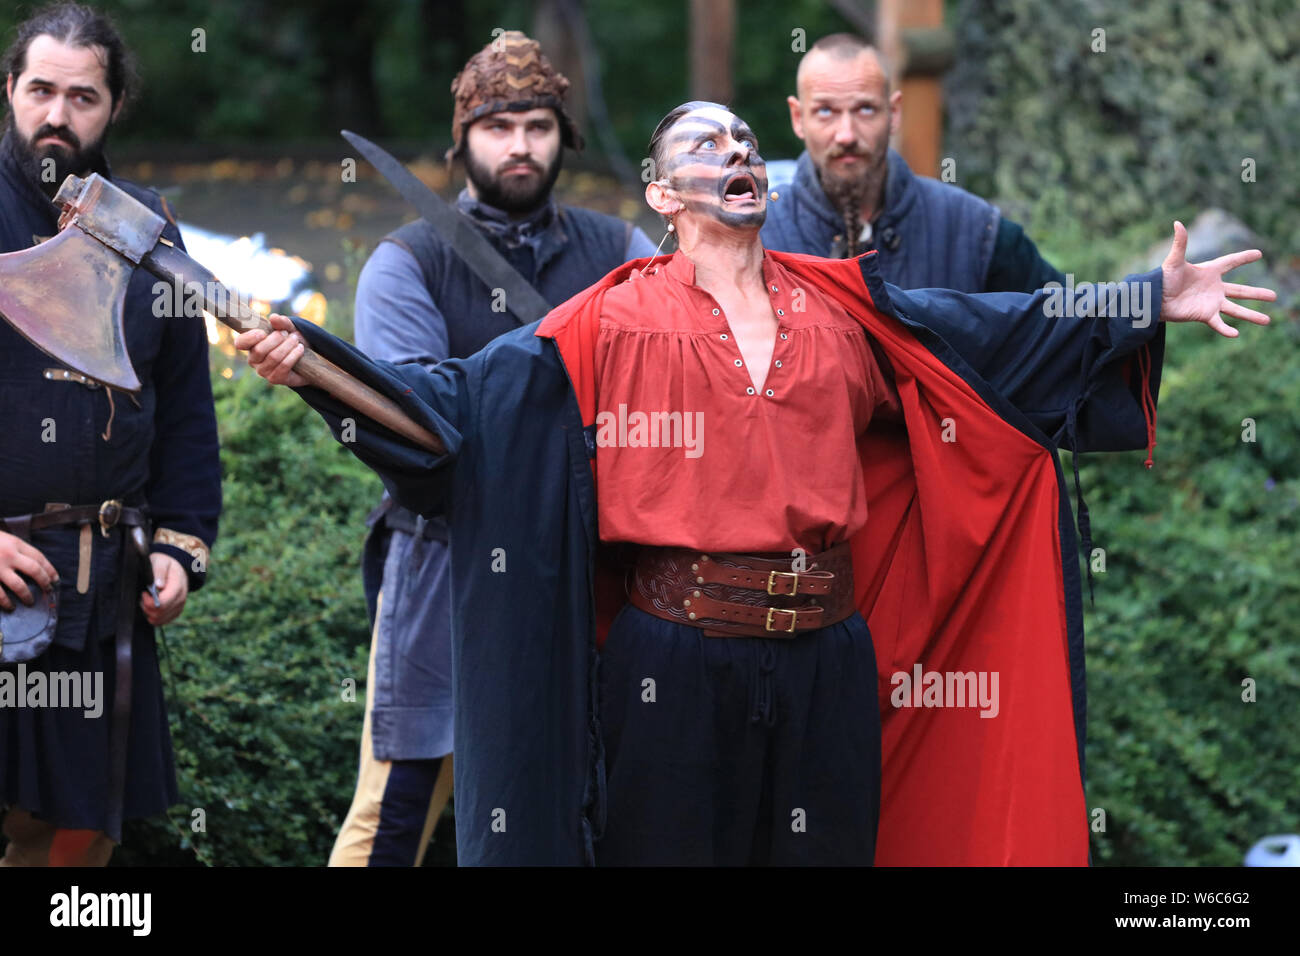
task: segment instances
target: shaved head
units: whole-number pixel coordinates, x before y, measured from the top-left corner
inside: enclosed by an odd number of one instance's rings
[[[793,132],[803,141],[828,201],[844,218],[848,247],[852,253],[863,221],[869,221],[881,207],[890,137],[897,132],[901,114],[902,91],[891,90],[889,67],[877,49],[861,37],[850,34],[833,34],[814,43],[800,62],[796,78],[797,96],[787,97]]]
[[[822,37],[813,44],[800,60],[796,75],[796,89],[800,98],[805,95],[805,81],[811,71],[820,72],[823,68],[842,69],[859,59],[868,59],[875,71],[884,76],[884,94],[888,96],[891,86],[889,65],[879,50],[861,36],[848,33],[839,33]]]

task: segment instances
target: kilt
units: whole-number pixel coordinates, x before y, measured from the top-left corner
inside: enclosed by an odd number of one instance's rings
[[[0,803],[19,806],[59,828],[105,830],[108,824],[109,749],[116,667],[113,639],[89,640],[81,652],[54,645],[34,660],[0,669],[17,677],[22,666],[30,686],[33,673],[91,675],[92,686],[102,680],[92,709],[84,697],[78,706],[17,707],[0,705]],[[124,819],[142,818],[159,814],[178,801],[172,746],[153,630],[137,608],[132,653],[132,710],[129,732]]]

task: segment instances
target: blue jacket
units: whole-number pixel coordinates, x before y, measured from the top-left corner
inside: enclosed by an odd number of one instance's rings
[[[944,288],[971,293],[1007,291],[1032,292],[1053,281],[1064,283],[1066,278],[1043,258],[1019,225],[1001,216],[996,206],[956,186],[913,173],[901,155],[890,149],[882,206],[872,224],[871,244],[879,255],[879,268],[886,281],[906,289]],[[827,198],[808,152],[798,158],[794,180],[779,190],[779,199],[770,202],[761,237],[766,249],[838,258],[843,255],[845,223]]]
[[[1056,447],[1096,450],[1141,448],[1151,440],[1147,411],[1158,392],[1164,326],[1112,318],[1044,318],[1042,294],[969,296],[936,290],[908,293],[883,282],[872,254],[855,261],[782,256],[785,266],[851,309],[891,363],[904,403],[906,429],[882,429],[863,462],[872,518],[853,543],[860,606],[876,637],[887,702],[888,664],[997,668],[1018,692],[995,721],[954,710],[891,710],[884,718],[884,787],[877,863],[1086,863],[1088,841],[1083,790],[1084,692],[1080,587],[1076,548]],[[645,261],[628,264],[532,326],[504,335],[472,357],[426,368],[376,362],[306,322],[297,326],[316,350],[390,396],[417,421],[443,436],[448,453],[435,457],[363,418],[348,448],[377,471],[396,500],[423,514],[446,513],[451,529],[456,716],[456,815],[459,859],[464,864],[578,864],[589,862],[604,821],[604,768],[596,693],[597,633],[613,612],[596,522],[594,349],[603,292]],[[342,418],[357,416],[324,392],[299,390],[340,437]],[[1159,303],[1159,272],[1137,278]],[[956,421],[957,441],[940,438],[948,421]]]

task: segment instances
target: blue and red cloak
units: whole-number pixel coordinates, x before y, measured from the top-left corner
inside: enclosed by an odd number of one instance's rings
[[[883,282],[872,254],[844,261],[769,252],[810,287],[839,301],[881,347],[902,398],[905,427],[881,425],[860,448],[871,517],[853,542],[858,603],[876,642],[883,730],[882,804],[876,862],[883,865],[1087,865],[1088,831],[1084,787],[1085,696],[1081,587],[1072,517],[1056,450],[1105,451],[1151,447],[1164,332],[1153,310],[1144,317],[1046,316],[1045,293],[968,295],[941,290],[902,291]],[[452,542],[457,842],[461,864],[589,864],[604,821],[604,767],[595,690],[598,640],[624,599],[621,581],[607,573],[596,525],[594,352],[603,294],[647,262],[639,259],[618,269],[535,324],[503,336],[469,359],[446,361],[434,369],[374,362],[311,324],[297,324],[314,349],[391,397],[444,438],[448,452],[440,457],[414,447],[313,388],[298,390],[341,437],[345,417],[357,423],[347,447],[377,471],[397,502],[423,514],[446,513]],[[928,707],[921,691],[900,694],[901,677],[920,674],[996,676],[997,707]],[[1159,304],[1160,272],[1128,279]]]

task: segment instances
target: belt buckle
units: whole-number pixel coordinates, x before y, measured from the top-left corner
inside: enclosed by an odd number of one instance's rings
[[[98,520],[102,537],[108,538],[109,529],[113,528],[121,517],[122,509],[122,502],[118,499],[109,499],[101,503],[98,514]]]
[[[791,634],[795,633],[798,610],[770,607],[767,610],[765,630],[771,632],[789,633]],[[789,628],[773,628],[773,615],[778,612],[790,614],[790,624]]]
[[[798,580],[799,575],[795,572],[790,572],[770,571],[766,589],[768,595],[779,596],[793,596],[797,594]],[[774,586],[776,582],[777,576],[793,579],[791,584],[791,588],[788,592],[774,590]]]

